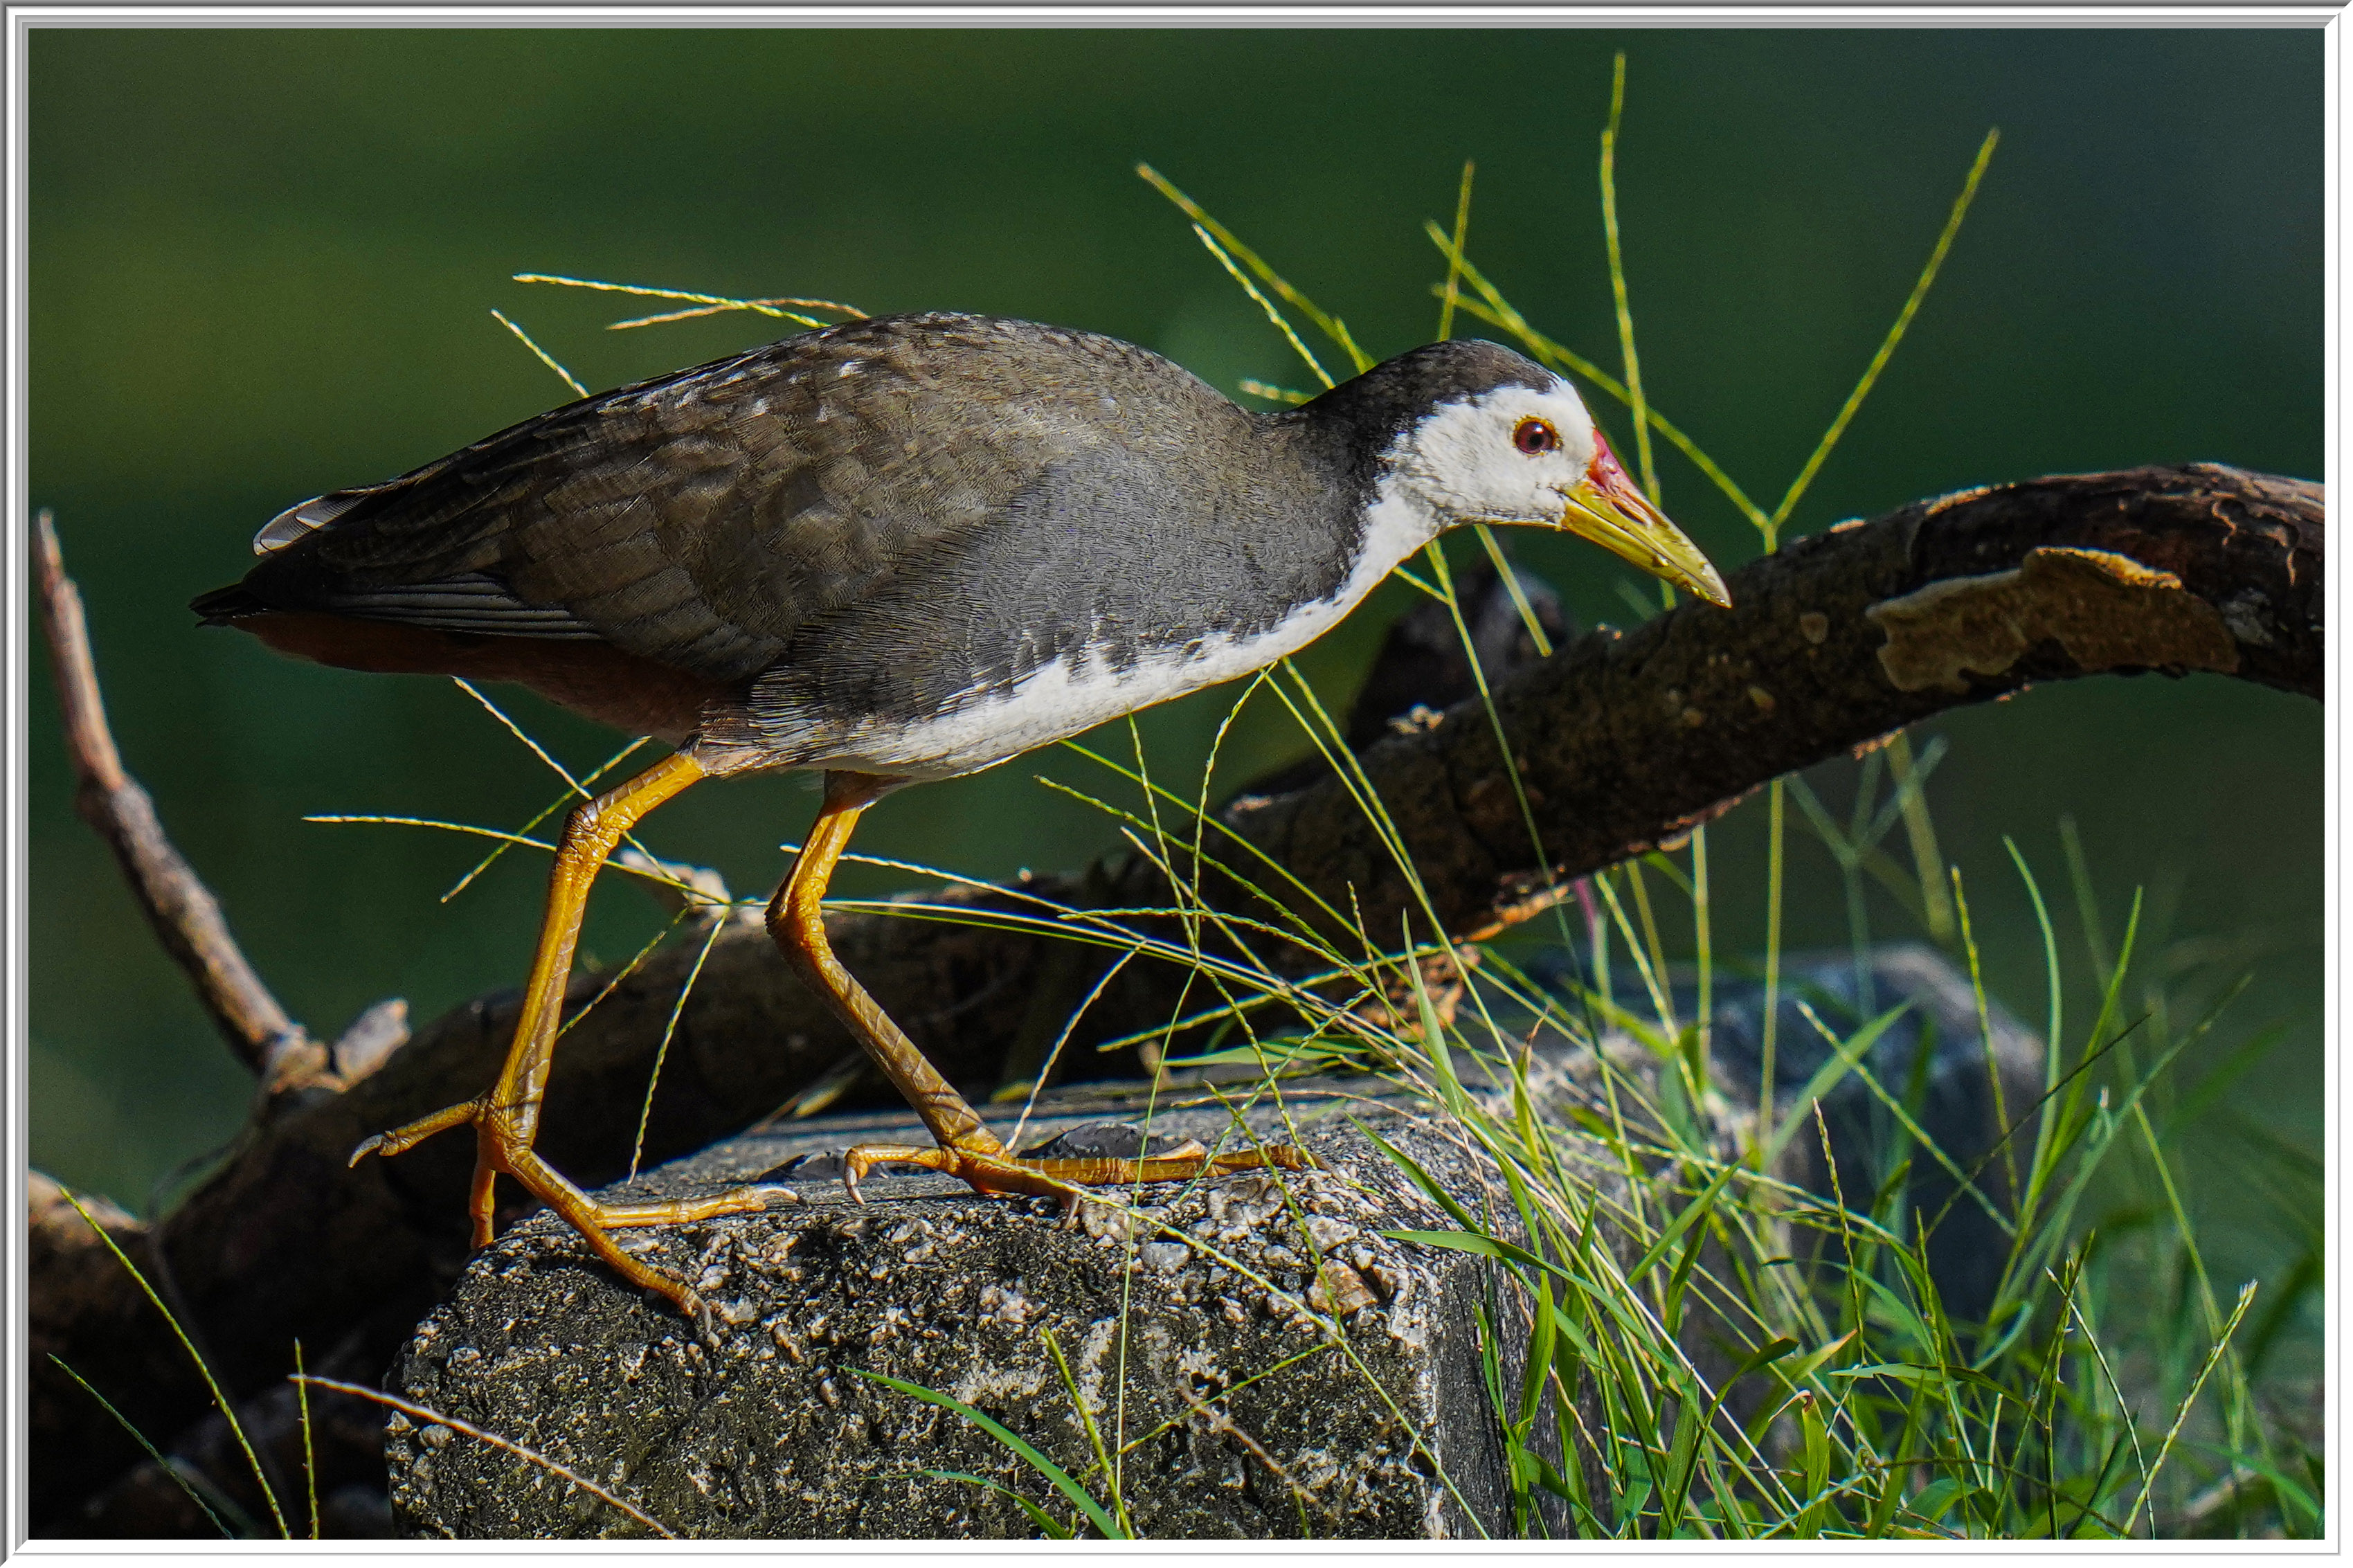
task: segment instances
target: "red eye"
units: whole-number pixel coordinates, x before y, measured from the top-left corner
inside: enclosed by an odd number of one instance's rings
[[[1535,417],[1529,417],[1519,422],[1514,430],[1513,439],[1516,449],[1525,455],[1535,457],[1557,449],[1561,444],[1557,432],[1548,421]]]

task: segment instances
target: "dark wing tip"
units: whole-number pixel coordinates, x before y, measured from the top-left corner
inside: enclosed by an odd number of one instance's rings
[[[210,626],[226,625],[237,618],[264,613],[269,608],[241,584],[220,588],[202,595],[191,601],[190,608],[202,618],[201,624]]]

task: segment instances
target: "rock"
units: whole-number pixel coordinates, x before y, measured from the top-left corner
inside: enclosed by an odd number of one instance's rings
[[[1841,1037],[1850,1037],[1885,1009],[1909,1005],[1859,1058],[1872,1079],[1850,1070],[1819,1099],[1841,1190],[1859,1196],[1881,1190],[1901,1159],[1911,1161],[1905,1186],[1907,1205],[1922,1222],[1936,1221],[1926,1249],[1947,1313],[1955,1321],[1975,1321],[1990,1306],[2010,1245],[2006,1234],[1941,1160],[1914,1145],[1887,1100],[1898,1101],[1987,1201],[2007,1212],[2011,1204],[2010,1163],[1996,1152],[2008,1125],[2023,1129],[2009,1144],[2020,1170],[2031,1160],[2044,1068],[2043,1042],[1995,1004],[1981,1021],[1968,977],[1931,946],[1901,943],[1871,950],[1865,994],[1850,954],[1793,954],[1780,984],[1774,1072],[1778,1115],[1787,1118],[1810,1082],[1834,1058],[1831,1045],[1798,1008],[1802,1000]],[[1742,1103],[1754,1106],[1761,1063],[1762,984],[1719,985],[1713,1007],[1717,1072]],[[1820,1133],[1807,1127],[1785,1152],[1784,1174],[1817,1194],[1833,1191]]]
[[[1508,1531],[1509,1489],[1473,1305],[1487,1297],[1487,1263],[1379,1233],[1452,1226],[1353,1121],[1373,1127],[1465,1201],[1478,1203],[1486,1179],[1456,1145],[1358,1096],[1285,1094],[1324,1171],[1253,1173],[1108,1194],[1066,1217],[1055,1200],[987,1200],[933,1174],[871,1178],[862,1207],[830,1180],[799,1184],[800,1204],[635,1237],[628,1245],[691,1279],[729,1321],[708,1342],[665,1303],[631,1291],[543,1213],[479,1256],[454,1297],[422,1325],[392,1382],[431,1411],[506,1436],[599,1483],[681,1535],[720,1537],[1030,1537],[1039,1530],[1009,1489],[1068,1524],[1074,1511],[1039,1472],[970,1419],[878,1381],[889,1377],[965,1402],[1034,1445],[1107,1506],[1117,1489],[1138,1535],[1188,1538],[1461,1536]],[[644,1525],[519,1454],[402,1418],[388,1440],[394,1510],[405,1531],[432,1537],[644,1536]],[[809,1152],[803,1137],[745,1137],[654,1173],[628,1194],[682,1194],[762,1176]],[[1096,1094],[1093,1106],[1032,1123],[1071,1150],[1135,1146],[1134,1131],[1103,1127],[1103,1113],[1138,1111]],[[1154,1114],[1154,1133],[1214,1142],[1227,1113],[1214,1107]],[[906,1139],[908,1125],[869,1117],[816,1137]],[[1116,1489],[1102,1477],[1088,1424],[1122,1457]]]
[[[2000,1152],[2008,1127],[2024,1129],[2009,1145],[2021,1168],[2031,1153],[2033,1120],[2044,1091],[2042,1040],[1990,1001],[1981,1020],[1968,976],[1932,946],[1904,942],[1869,949],[1860,974],[1852,952],[1808,952],[1785,954],[1778,984],[1773,1070],[1776,1122],[1802,1112],[1810,1088],[1822,1113],[1819,1129],[1809,1113],[1782,1152],[1777,1173],[1820,1195],[1842,1192],[1864,1203],[1909,1163],[1902,1185],[1907,1207],[1924,1221],[1936,1220],[1926,1249],[1948,1316],[1976,1320],[1991,1302],[2010,1242],[1985,1208],[2010,1204],[2010,1163]],[[1710,1059],[1715,1089],[1723,1101],[1713,1121],[1754,1119],[1762,1072],[1764,989],[1761,981],[1719,971],[1710,999]],[[1857,1058],[1855,1068],[1823,1078],[1836,1053],[1807,1012],[1843,1041],[1899,1004],[1903,1009]],[[1672,975],[1669,993],[1678,1021],[1687,1025],[1698,1015],[1696,986],[1687,975]],[[1531,967],[1535,978],[1565,993],[1575,975],[1555,951]],[[1543,1059],[1574,1064],[1580,1058],[1563,1037],[1546,1030],[1537,1039]],[[1908,1135],[1890,1101],[1899,1103],[1951,1162],[1950,1169]],[[1498,1007],[1497,1022],[1506,1034],[1531,1027],[1533,1017]],[[1693,1114],[1672,1092],[1661,1103],[1669,1113]],[[1955,1179],[1954,1170],[1968,1174],[1979,1202]],[[1645,1023],[1652,1022],[1646,1005],[1627,1002]]]

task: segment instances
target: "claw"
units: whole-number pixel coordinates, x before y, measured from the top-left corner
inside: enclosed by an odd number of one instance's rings
[[[362,1159],[381,1148],[386,1141],[385,1134],[378,1133],[370,1136],[361,1142],[353,1150],[349,1160],[349,1167],[354,1168]]]

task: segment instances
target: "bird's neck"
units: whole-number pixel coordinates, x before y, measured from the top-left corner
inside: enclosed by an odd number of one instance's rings
[[[1363,521],[1349,584],[1360,596],[1454,524],[1439,511],[1425,494],[1394,469],[1381,475],[1371,487],[1370,497],[1362,512]]]
[[[1339,592],[1349,605],[1358,601],[1390,573],[1454,524],[1440,513],[1425,489],[1414,484],[1394,448],[1366,443],[1355,420],[1318,416],[1318,405],[1265,416],[1267,431],[1291,446],[1304,483],[1335,498],[1353,497],[1354,539],[1346,539],[1348,501],[1343,500],[1338,524],[1351,567]]]

